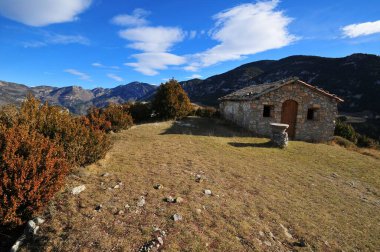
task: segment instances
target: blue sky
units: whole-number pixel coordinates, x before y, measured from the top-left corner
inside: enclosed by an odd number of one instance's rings
[[[184,80],[195,77],[204,78],[227,71],[247,62],[266,59],[277,59],[293,55],[313,55],[333,57],[347,56],[353,53],[363,53],[380,54],[380,1],[376,0],[356,1],[358,0],[314,1],[288,0],[274,1],[196,0],[187,1],[173,0],[154,1],[150,0],[0,0],[0,79],[34,86],[39,85],[49,85],[58,86],[79,85],[86,88],[105,87],[112,87],[134,81],[140,81],[157,84],[173,77],[179,80]]]

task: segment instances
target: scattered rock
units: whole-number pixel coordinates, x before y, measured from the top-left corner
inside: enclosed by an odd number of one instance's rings
[[[259,231],[259,235],[263,237],[264,237],[265,234],[263,233],[265,232]]]
[[[111,175],[107,172],[103,174],[102,173],[102,177],[107,177]]]
[[[202,212],[202,210],[200,209],[196,209],[196,213],[199,214],[203,213]]]
[[[203,179],[202,176],[203,175],[197,174],[195,180],[195,181],[199,183],[202,182]]]
[[[36,232],[37,232],[39,228],[37,224],[32,220],[29,220],[27,223],[26,229],[25,231],[30,234],[36,234]]]
[[[80,203],[79,206],[81,208],[86,208],[88,206],[84,203]]]
[[[158,237],[157,240],[161,246],[164,244],[163,238],[162,237]]]
[[[76,187],[75,186],[72,190],[72,194],[74,195],[77,195],[86,189],[86,186],[85,185],[81,185]]]
[[[182,215],[178,214],[174,214],[172,217],[172,218],[175,222],[180,221],[183,219]]]
[[[95,208],[96,211],[100,212],[103,207],[101,204],[99,206],[98,204]]]
[[[44,223],[46,221],[44,219],[40,217],[37,217],[32,220],[38,225],[40,225]]]
[[[117,213],[117,215],[124,215],[124,211],[123,210],[119,210]]]
[[[159,251],[163,244],[163,240],[162,237],[158,237],[154,239],[149,241],[142,246],[138,251],[141,252],[154,252]]]
[[[138,207],[142,207],[146,204],[145,197],[144,196],[140,196],[139,201],[138,199],[137,205]]]
[[[155,186],[154,184],[154,189],[159,190],[163,188],[164,187],[160,184],[156,184]]]
[[[25,234],[22,234],[15,243],[10,250],[10,252],[17,252],[22,244],[23,244],[27,237]]]
[[[348,185],[352,187],[355,187],[355,185],[354,181],[350,181],[349,183],[348,181]]]
[[[174,203],[175,201],[175,199],[171,196],[169,196],[165,198],[165,201],[169,203]]]
[[[293,237],[289,232],[287,228],[281,224],[280,225],[282,229],[283,229],[284,233],[287,238],[292,239]]]
[[[206,189],[205,191],[204,189],[204,194],[209,196],[213,195],[212,194],[211,190]]]
[[[181,203],[185,200],[181,197],[176,197],[175,202],[176,203]]]
[[[131,205],[127,204],[124,206],[126,209],[130,208],[130,206]]]
[[[120,187],[120,185],[118,184],[114,186],[114,189],[119,189]]]

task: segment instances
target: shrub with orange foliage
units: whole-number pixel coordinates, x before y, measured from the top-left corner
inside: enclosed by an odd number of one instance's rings
[[[133,120],[130,114],[125,110],[124,109],[122,105],[113,104],[109,104],[106,108],[101,109],[102,113],[105,117],[105,119],[111,123],[111,130],[115,132],[117,132],[130,128],[133,124]]]
[[[109,140],[103,129],[94,122],[90,122],[81,118],[75,118],[69,114],[69,112],[57,106],[51,106],[46,103],[42,104],[36,98],[29,96],[26,101],[24,101],[21,107],[18,118],[18,125],[26,125],[32,130],[34,130],[55,142],[59,145],[63,147],[67,158],[72,165],[76,165],[83,166],[94,162],[104,157],[111,145]]]
[[[101,109],[94,107],[89,109],[87,116],[87,124],[95,129],[103,130],[107,133],[111,131],[117,132],[130,128],[133,124],[133,120],[131,116],[128,111],[124,109],[123,105],[110,104],[106,107]]]
[[[91,127],[96,130],[102,130],[106,132],[110,132],[112,130],[111,126],[111,122],[107,120],[105,115],[106,114],[102,113],[101,109],[95,107],[91,107],[88,111],[86,117],[88,119],[83,118],[83,120],[86,126]]]
[[[0,125],[0,226],[7,226],[11,228],[23,223],[32,217],[33,213],[46,204],[51,197],[58,191],[65,177],[69,170],[69,164],[66,159],[64,151],[62,147],[58,146],[47,138],[26,126],[21,125],[16,125],[10,128]]]

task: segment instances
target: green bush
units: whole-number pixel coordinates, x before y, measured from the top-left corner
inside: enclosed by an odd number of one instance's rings
[[[176,80],[172,79],[164,84],[161,84],[157,91],[155,96],[152,102],[152,107],[153,109],[161,119],[180,119],[187,116],[192,110],[192,106],[188,97],[186,93],[181,86]]]
[[[149,121],[153,119],[152,116],[153,113],[151,103],[148,103],[136,102],[134,103],[127,103],[123,105],[125,111],[127,111],[132,117],[134,122],[138,123],[145,122]]]
[[[356,145],[352,142],[342,137],[338,136],[334,136],[333,140],[331,141],[339,145],[348,149],[355,149],[356,147]]]
[[[354,143],[358,142],[357,141],[357,134],[354,129],[351,125],[341,121],[342,120],[337,120],[337,121],[334,134],[337,136],[340,136]]]

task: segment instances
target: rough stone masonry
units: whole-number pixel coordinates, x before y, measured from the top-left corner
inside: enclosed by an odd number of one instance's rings
[[[270,123],[285,123],[290,125],[287,131],[290,139],[316,142],[327,141],[333,137],[335,126],[335,121],[338,113],[337,104],[344,101],[338,97],[323,90],[301,81],[297,78],[292,78],[270,83],[250,86],[220,98],[220,110],[221,114],[225,119],[245,128],[261,136],[271,137],[271,131]],[[293,104],[290,110],[285,104]]]

